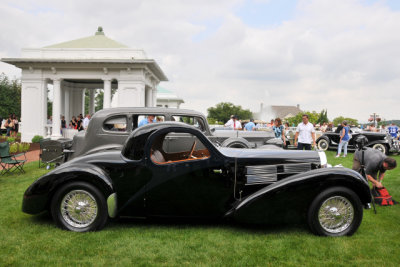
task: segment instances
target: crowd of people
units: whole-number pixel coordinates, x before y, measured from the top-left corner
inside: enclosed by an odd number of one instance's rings
[[[72,116],[72,117],[68,124],[67,123],[65,119],[65,116],[61,115],[61,119],[60,117],[61,123],[61,131],[62,133],[63,129],[75,129],[79,131],[82,131],[87,129],[90,121],[91,119],[91,115],[89,114],[87,114],[84,118],[82,114],[77,115],[79,116]],[[47,124],[51,125],[53,121],[52,115],[51,117],[50,115],[47,121]]]
[[[16,137],[19,131],[19,120],[16,114],[9,114],[8,118],[4,118],[4,119],[0,117],[0,126],[4,127],[6,130],[6,136],[11,137]]]

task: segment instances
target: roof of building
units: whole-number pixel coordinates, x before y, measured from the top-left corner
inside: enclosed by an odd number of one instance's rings
[[[95,34],[95,35],[78,39],[60,43],[44,47],[45,48],[127,48],[129,47],[105,36],[102,27],[98,27],[98,31]]]
[[[297,106],[270,106],[271,109],[275,116],[281,118],[285,118],[289,115],[290,115],[289,117],[295,116],[299,113],[302,112],[300,108]]]
[[[157,86],[157,100],[164,100],[171,101],[175,101],[179,103],[184,103],[184,100],[178,96],[173,92],[167,89],[163,88],[159,86]]]

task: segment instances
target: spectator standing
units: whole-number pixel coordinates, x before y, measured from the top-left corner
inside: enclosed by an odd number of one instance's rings
[[[86,130],[89,124],[91,118],[90,114],[87,114],[83,121],[83,128]]]
[[[235,115],[233,115],[232,119],[227,122],[227,123],[223,126],[231,128],[234,130],[238,130],[242,129],[242,127],[241,123],[237,120],[237,116]]]
[[[12,114],[9,114],[9,116],[5,123],[6,132],[6,136],[10,136],[10,133],[13,127],[12,118]]]
[[[336,157],[340,157],[342,146],[344,149],[344,153],[343,157],[346,157],[347,155],[347,148],[350,137],[349,134],[350,129],[347,125],[347,121],[343,121],[342,124],[342,129],[340,133],[340,140]]]
[[[14,137],[17,137],[17,135],[19,131],[19,123],[18,118],[14,113],[13,118],[13,127],[12,132]]]
[[[303,114],[302,119],[302,123],[299,124],[296,129],[295,140],[295,147],[296,145],[298,150],[303,150],[303,149],[307,150],[311,150],[311,143],[314,147],[315,145],[315,130],[313,126],[309,121],[309,118],[307,114]]]
[[[77,130],[80,131],[84,130],[83,125],[83,116],[80,114],[77,119]]]
[[[326,122],[324,122],[322,126],[320,128],[322,132],[326,132],[328,127]]]
[[[148,115],[147,118],[144,118],[139,122],[138,127],[140,127],[150,123],[153,123],[155,118],[155,116],[153,115]]]
[[[398,135],[399,127],[393,123],[388,127],[388,131],[392,138],[397,139],[398,139]]]
[[[276,118],[274,121],[275,125],[273,126],[273,130],[275,134],[275,138],[278,138],[283,140],[283,144],[287,145],[286,144],[285,135],[285,131],[284,126],[283,126],[280,118]]]
[[[370,148],[366,148],[364,151],[364,160],[365,172],[368,180],[372,183],[373,187],[381,188],[383,187],[382,182],[384,178],[386,170],[390,170],[394,169],[397,165],[397,163],[395,159],[386,156],[385,154],[378,150]],[[361,168],[362,154],[362,150],[358,150],[354,153],[353,164],[353,170],[360,172]]]
[[[66,123],[65,116],[62,116],[61,119],[61,128],[63,129],[67,128],[66,125]]]
[[[245,131],[253,131],[257,128],[256,127],[254,123],[254,119],[250,119],[250,122],[247,123],[244,128]]]
[[[71,126],[71,128],[76,129],[77,129],[77,121],[75,116],[72,116],[72,118],[70,122]]]

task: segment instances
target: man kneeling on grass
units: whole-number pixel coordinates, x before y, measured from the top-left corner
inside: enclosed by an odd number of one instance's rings
[[[385,154],[378,150],[370,148],[366,148],[364,151],[364,159],[365,173],[368,180],[372,183],[373,187],[379,188],[383,188],[382,182],[385,175],[385,171],[394,169],[397,165],[396,160],[392,158],[386,156]],[[362,155],[362,151],[358,150],[354,153],[353,164],[352,169],[356,171],[360,172],[361,167]],[[377,175],[379,171],[379,176]]]

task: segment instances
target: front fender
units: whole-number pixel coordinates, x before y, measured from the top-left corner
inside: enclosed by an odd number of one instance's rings
[[[36,214],[46,210],[53,195],[58,188],[67,182],[70,182],[74,180],[85,181],[96,186],[107,196],[114,192],[112,181],[104,170],[92,164],[75,164],[72,166],[68,164],[64,164],[43,176],[34,182],[24,193],[22,209],[24,213],[32,214]]]
[[[347,187],[354,191],[359,197],[362,203],[366,204],[371,202],[371,197],[367,181],[358,173],[349,169],[343,168],[324,168],[294,175],[265,187],[238,202],[232,210],[225,215],[229,216],[233,216],[235,220],[242,222],[257,223],[268,223],[293,221],[298,222],[302,221],[313,199],[321,192],[327,188],[335,186],[342,186]]]
[[[390,147],[390,142],[386,140],[377,140],[369,142],[368,142],[367,146],[370,147],[376,144],[381,144],[386,145]]]

